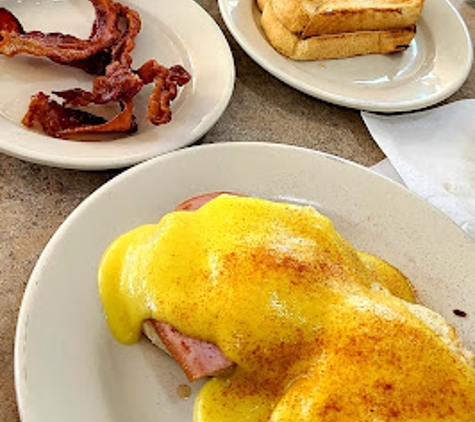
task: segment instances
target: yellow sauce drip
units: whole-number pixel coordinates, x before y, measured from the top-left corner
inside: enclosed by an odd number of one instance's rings
[[[142,321],[151,318],[169,323],[185,334],[217,344],[226,356],[238,365],[230,376],[210,379],[201,391],[195,406],[195,422],[383,421],[475,421],[475,370],[467,364],[461,362],[433,331],[411,313],[400,298],[413,302],[414,297],[407,279],[395,268],[373,256],[358,252],[336,232],[330,220],[311,208],[256,199],[222,195],[196,211],[176,211],[165,216],[158,224],[142,226],[117,238],[105,252],[99,268],[99,290],[112,334],[122,343],[132,343],[140,339]]]

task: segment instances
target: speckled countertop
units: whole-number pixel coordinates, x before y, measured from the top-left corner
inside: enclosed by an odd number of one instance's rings
[[[120,170],[108,171],[77,171],[52,168],[26,162],[0,154],[0,371],[0,421],[13,422],[18,421],[13,374],[13,351],[16,322],[22,296],[30,274],[40,253],[56,229],[76,206],[97,188],[118,174]],[[232,38],[221,18],[215,0],[198,0],[200,4],[209,12],[223,30],[231,46],[236,66],[236,80],[234,92],[228,107],[218,122],[198,143],[214,143],[226,141],[264,141],[297,145],[334,154],[370,167],[385,157],[372,140],[361,119],[358,111],[335,106],[307,96],[287,86],[269,74],[248,57]],[[445,102],[475,97],[475,70],[472,69],[468,79],[458,92]],[[475,9],[460,0],[453,0],[468,26],[475,41]]]

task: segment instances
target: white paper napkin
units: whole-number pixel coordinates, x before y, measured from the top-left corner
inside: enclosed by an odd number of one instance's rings
[[[430,110],[400,115],[379,115],[362,111],[362,117],[372,136],[386,155],[399,176],[407,187],[420,196],[443,211],[475,239],[475,100],[470,99],[452,103]],[[375,170],[395,178],[387,164],[382,163],[376,166]]]

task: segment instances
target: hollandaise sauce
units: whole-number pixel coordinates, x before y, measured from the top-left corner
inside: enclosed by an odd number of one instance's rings
[[[442,341],[438,335],[408,309],[408,303],[415,300],[409,281],[397,269],[373,256],[357,251],[335,230],[331,221],[311,207],[273,202],[261,199],[222,195],[195,211],[176,211],[166,215],[156,224],[144,225],[120,236],[106,249],[99,267],[99,290],[110,329],[118,341],[127,344],[139,341],[143,321],[151,319],[168,323],[184,334],[216,344],[228,359],[236,364],[232,374],[210,379],[202,389],[196,402],[194,420],[198,422],[363,421],[475,421],[475,370]]]

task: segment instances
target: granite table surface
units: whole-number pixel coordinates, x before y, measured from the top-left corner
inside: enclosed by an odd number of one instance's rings
[[[55,168],[38,165],[0,154],[0,422],[14,422],[19,420],[14,389],[13,360],[14,337],[18,313],[24,291],[31,272],[41,252],[58,227],[80,202],[106,182],[119,174],[123,170],[93,171],[80,171]],[[283,143],[301,146],[333,154],[369,167],[382,159],[384,155],[372,139],[361,119],[359,111],[330,104],[308,96],[284,84],[256,64],[239,46],[226,28],[219,12],[216,0],[198,0],[199,4],[214,18],[223,31],[231,47],[236,67],[236,78],[234,91],[227,109],[213,128],[195,144],[250,141]],[[462,0],[452,0],[465,21],[475,44],[475,8]],[[461,88],[443,103],[475,97],[475,71],[473,67],[468,78]]]

